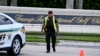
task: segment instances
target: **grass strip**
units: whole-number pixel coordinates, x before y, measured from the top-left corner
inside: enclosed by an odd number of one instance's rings
[[[57,35],[62,36],[81,36],[94,37],[100,37],[100,34],[98,33],[77,33],[65,32],[61,32]],[[26,32],[26,35],[45,35],[40,32],[36,32],[30,31],[32,32]]]
[[[59,40],[69,40],[76,41],[80,41],[93,42],[100,42],[100,37],[94,37],[82,36],[64,36],[66,37],[58,38],[57,37],[57,42],[59,42]],[[43,37],[39,37],[26,35],[28,36],[26,38],[27,42],[45,42],[45,38]]]
[[[38,37],[34,36],[36,37],[31,36],[27,36],[26,39],[27,42],[40,42],[44,43],[45,42],[45,38],[43,37],[39,38],[41,37]],[[57,40],[57,43],[59,43],[59,40]],[[50,40],[50,42],[51,42],[51,41]]]

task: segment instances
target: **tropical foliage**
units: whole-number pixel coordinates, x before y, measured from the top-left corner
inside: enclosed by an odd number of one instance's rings
[[[41,7],[54,8],[66,8],[66,0],[18,0],[18,6],[31,7]],[[94,9],[99,10],[100,8],[100,0],[84,0],[83,5],[83,9]],[[8,5],[10,5],[10,1],[12,0],[8,0]],[[75,7],[75,4],[74,5]]]

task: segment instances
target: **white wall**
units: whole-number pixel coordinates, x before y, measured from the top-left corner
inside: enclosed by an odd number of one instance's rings
[[[48,14],[46,13],[50,10],[54,11],[54,14],[59,15],[71,15],[86,16],[100,16],[100,10],[87,10],[73,9],[61,9],[47,8],[41,8],[27,7],[14,7],[0,6],[0,12],[5,13],[16,13],[31,14]],[[60,25],[60,31],[63,32],[73,32],[88,33],[100,33],[100,26],[98,25],[99,26],[93,25]],[[36,25],[38,24],[25,24],[26,30],[29,31],[40,31],[41,29],[41,24]]]
[[[79,33],[100,33],[100,26],[90,26],[82,25],[84,26],[80,25],[59,25],[60,32],[69,32],[76,33],[74,32]],[[24,24],[27,31],[41,31],[41,26],[43,25],[39,24]]]
[[[42,8],[28,7],[15,7],[9,6],[11,7],[5,6],[0,6],[0,12],[1,12],[5,13],[3,12],[8,13],[19,13],[32,14],[48,14],[46,13],[50,10],[54,11],[54,14],[59,15],[77,15],[80,16],[78,15],[83,16],[100,16],[100,10],[89,10],[75,9],[62,9],[48,8]]]

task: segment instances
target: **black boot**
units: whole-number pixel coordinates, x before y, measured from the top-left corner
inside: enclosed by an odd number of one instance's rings
[[[56,52],[56,50],[57,49],[53,48],[53,52]]]
[[[46,53],[50,53],[50,51],[46,51]]]

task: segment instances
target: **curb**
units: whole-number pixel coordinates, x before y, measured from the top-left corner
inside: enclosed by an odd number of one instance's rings
[[[94,42],[87,42],[75,41],[60,41],[60,43],[57,43],[57,46],[64,47],[78,47],[91,48],[99,48],[100,50],[100,43]],[[46,46],[46,43],[33,42],[26,42],[26,44],[31,45]]]

